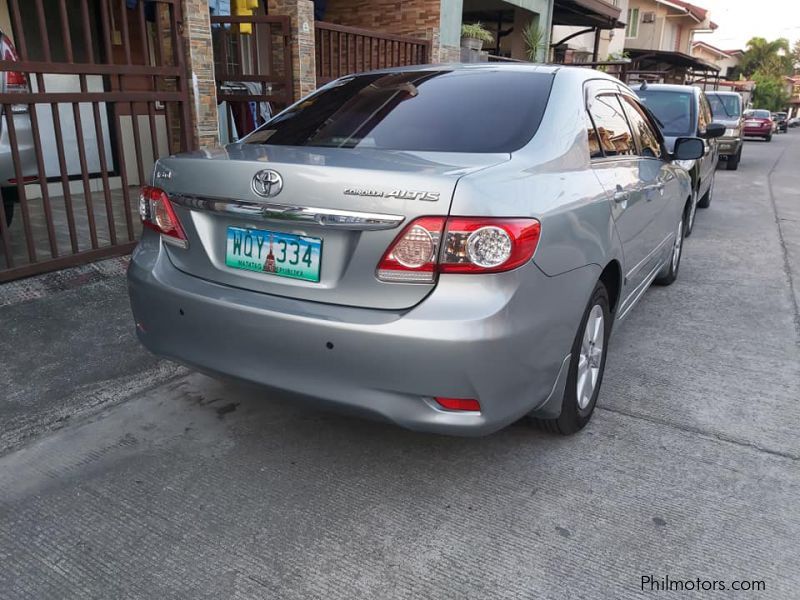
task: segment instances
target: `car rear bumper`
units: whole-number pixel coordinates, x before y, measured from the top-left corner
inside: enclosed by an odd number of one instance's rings
[[[128,274],[130,298],[139,338],[150,351],[204,371],[321,399],[336,409],[376,416],[414,430],[476,436],[493,432],[538,408],[545,417],[558,413],[571,345],[588,297],[599,274],[599,267],[585,267],[557,277],[547,277],[533,263],[506,274],[482,276],[448,276],[422,303],[404,312],[345,307],[289,299],[216,284],[181,272],[169,260],[156,236],[148,234],[132,256]],[[481,412],[460,413],[437,408],[433,396],[479,399]]]
[[[764,137],[770,135],[772,132],[772,126],[766,126],[764,127],[760,127],[744,128],[744,136],[749,137]]]
[[[723,138],[718,139],[718,150],[720,159],[724,160],[731,156],[735,156],[742,147],[743,141],[741,137],[733,138]]]

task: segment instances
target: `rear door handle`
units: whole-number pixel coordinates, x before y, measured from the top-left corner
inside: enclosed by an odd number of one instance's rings
[[[663,196],[663,192],[665,185],[663,182],[657,182],[659,183],[652,184],[644,187],[643,190],[648,193],[652,191],[659,191]]]

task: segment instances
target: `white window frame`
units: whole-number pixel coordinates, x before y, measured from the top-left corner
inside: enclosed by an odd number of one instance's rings
[[[638,37],[638,31],[640,20],[640,12],[638,7],[628,8],[628,21],[626,25],[625,34],[626,39],[633,39]],[[630,18],[635,14],[635,19]]]

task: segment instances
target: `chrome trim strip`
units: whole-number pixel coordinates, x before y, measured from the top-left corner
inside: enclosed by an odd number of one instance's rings
[[[621,321],[629,314],[631,310],[638,302],[651,285],[667,262],[662,262],[660,265],[656,266],[640,285],[629,294],[621,304],[615,321]]]
[[[651,260],[653,256],[659,252],[663,248],[665,244],[671,242],[675,235],[675,232],[671,232],[663,241],[643,259],[628,272],[625,276],[628,279],[632,278],[633,274],[635,274],[638,270],[644,266],[644,264]]]
[[[225,200],[175,194],[169,194],[170,200],[176,204],[191,209],[230,214],[242,217],[278,221],[286,221],[302,223],[312,223],[322,226],[340,229],[359,230],[380,230],[396,228],[405,220],[404,216],[331,209],[285,205],[269,203],[234,200]]]

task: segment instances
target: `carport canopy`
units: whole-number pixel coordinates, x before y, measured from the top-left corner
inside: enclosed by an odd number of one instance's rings
[[[720,67],[684,53],[672,51],[626,48],[626,51],[634,64],[641,64],[645,62],[662,63],[674,68],[684,68],[704,72],[720,72]]]
[[[580,26],[599,29],[613,29],[625,27],[625,23],[620,21],[621,9],[604,0],[555,0],[553,11],[553,25]]]

